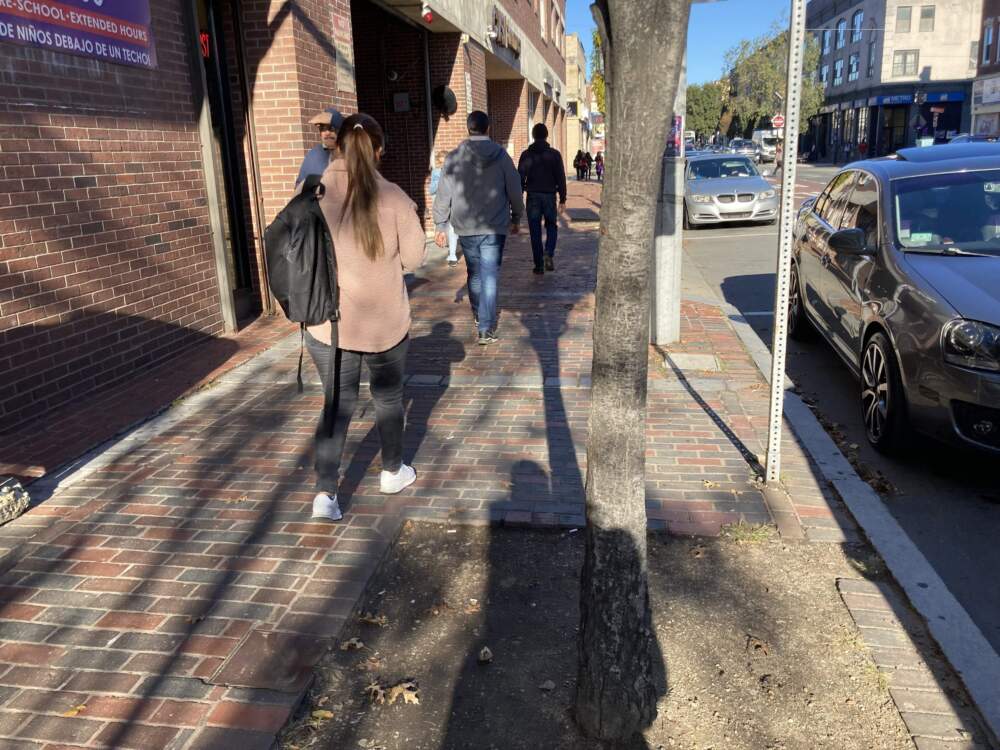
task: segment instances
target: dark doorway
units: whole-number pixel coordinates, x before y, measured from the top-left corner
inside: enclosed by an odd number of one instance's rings
[[[236,318],[241,321],[256,313],[260,308],[253,289],[252,247],[247,234],[248,219],[247,207],[243,197],[246,192],[245,179],[241,165],[241,142],[235,125],[231,71],[227,61],[235,50],[227,50],[223,11],[224,3],[219,0],[197,0],[200,53],[204,67],[207,98],[210,110],[212,131],[212,150],[216,183],[209,188],[216,190],[221,210],[226,258]]]

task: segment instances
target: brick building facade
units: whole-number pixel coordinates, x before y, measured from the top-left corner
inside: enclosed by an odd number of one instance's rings
[[[290,195],[303,154],[317,139],[307,120],[331,104],[346,112],[367,111],[382,123],[389,139],[382,172],[409,192],[426,217],[431,204],[427,189],[432,161],[465,138],[465,116],[472,107],[491,112],[494,137],[517,158],[534,122],[547,122],[555,147],[564,147],[565,73],[563,42],[565,0],[429,0],[433,21],[422,19],[420,3],[389,0],[164,0],[149,3],[156,62],[153,68],[134,67],[0,39],[0,373],[0,435],[48,411],[122,382],[135,372],[162,362],[201,341],[238,328],[269,307],[260,235]],[[454,96],[458,110],[448,115],[434,102],[445,86]]]

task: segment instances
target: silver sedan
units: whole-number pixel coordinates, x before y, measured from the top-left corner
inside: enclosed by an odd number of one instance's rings
[[[774,223],[778,217],[779,203],[775,188],[762,177],[749,158],[737,155],[712,155],[693,157],[688,161],[685,173],[684,228],[735,221],[748,221]]]

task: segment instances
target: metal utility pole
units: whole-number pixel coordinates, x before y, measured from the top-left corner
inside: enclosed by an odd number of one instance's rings
[[[650,311],[650,342],[657,345],[666,345],[680,341],[680,312],[682,256],[682,228],[684,181],[684,140],[683,133],[686,111],[686,53],[682,63],[672,114],[675,123],[679,117],[679,147],[672,151],[669,143],[662,160],[662,178],[658,206],[654,249],[652,257]]]
[[[780,475],[780,448],[782,433],[790,275],[794,224],[796,216],[795,191],[804,44],[805,34],[806,0],[791,0],[785,117],[778,258],[777,262],[772,354],[770,414],[766,466],[766,480],[769,485],[778,482]]]

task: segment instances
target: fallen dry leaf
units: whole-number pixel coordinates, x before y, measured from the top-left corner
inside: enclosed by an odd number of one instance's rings
[[[330,711],[321,709],[319,710],[314,710],[311,714],[312,718],[319,721],[327,720],[333,718],[334,714]]]
[[[372,656],[367,658],[358,664],[357,667],[360,670],[372,672],[376,672],[382,669],[384,663],[380,657],[376,656]]]
[[[356,650],[360,650],[364,648],[364,644],[358,637],[353,637],[348,640],[342,642],[340,646],[340,650],[345,651]]]
[[[700,558],[703,557],[706,551],[706,547],[702,544],[698,544],[693,547],[691,551],[691,555],[696,558]]]
[[[248,495],[245,494],[235,499],[229,498],[223,498],[222,501],[228,504],[236,504],[246,502],[248,499]]]
[[[74,717],[78,715],[86,709],[86,705],[84,704],[75,706],[60,715],[63,717]]]
[[[386,694],[384,689],[378,682],[374,681],[365,688],[365,694],[372,704],[382,704],[385,702]]]
[[[405,680],[389,688],[387,701],[390,705],[394,704],[399,697],[402,697],[404,704],[412,704],[419,705],[419,688],[417,682],[413,680]]]
[[[716,488],[720,486],[718,483],[711,480],[703,480],[703,484],[706,489]]]
[[[365,690],[365,694],[372,704],[394,704],[399,698],[403,698],[403,703],[419,705],[419,685],[414,679],[407,679],[391,686],[383,686],[374,680]]]
[[[480,651],[478,655],[478,659],[479,663],[484,664],[491,663],[493,659],[493,654],[491,650],[485,645]]]
[[[760,654],[765,656],[769,656],[769,645],[761,639],[755,636],[748,634],[747,637],[745,650],[749,653]]]
[[[375,613],[363,612],[358,619],[363,623],[380,627],[386,627],[389,623],[387,616],[383,615],[376,615]]]

